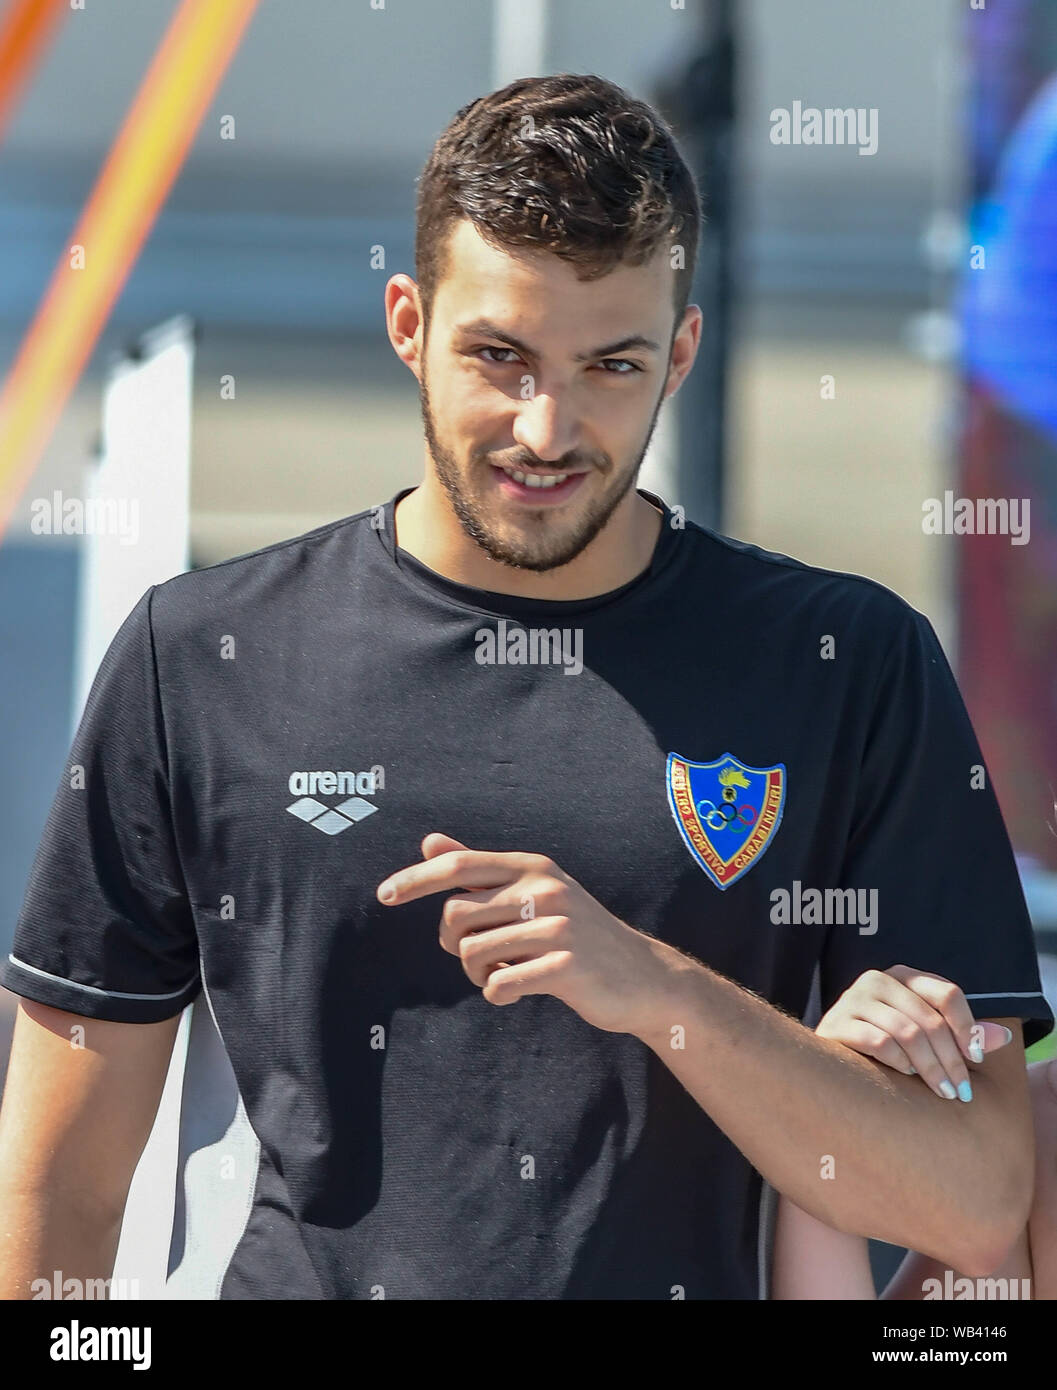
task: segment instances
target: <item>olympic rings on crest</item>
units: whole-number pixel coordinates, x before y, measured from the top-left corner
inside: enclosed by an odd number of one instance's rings
[[[747,804],[737,807],[727,802],[718,808],[710,799],[703,799],[698,802],[696,807],[698,814],[708,827],[715,831],[722,830],[737,820],[739,827],[748,827],[755,822],[757,815],[756,808]],[[701,809],[705,807],[711,808],[705,812]]]

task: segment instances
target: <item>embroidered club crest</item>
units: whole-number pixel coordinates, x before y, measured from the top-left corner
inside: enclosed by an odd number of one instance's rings
[[[782,764],[763,769],[749,767],[729,753],[709,763],[693,762],[671,752],[667,758],[666,779],[669,803],[679,831],[692,855],[720,889],[724,889],[741,877],[766,850],[780,824],[784,808],[787,769]]]

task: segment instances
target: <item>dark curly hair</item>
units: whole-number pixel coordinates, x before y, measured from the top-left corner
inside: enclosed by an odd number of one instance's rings
[[[579,280],[599,279],[619,264],[641,265],[664,247],[682,247],[682,266],[675,266],[675,325],[679,324],[689,299],[702,216],[699,192],[668,125],[650,106],[596,75],[563,74],[518,80],[461,108],[438,139],[418,180],[415,267],[426,324],[437,288],[445,273],[449,230],[458,219],[469,218],[482,238],[501,249],[529,248],[551,252],[576,267]]]

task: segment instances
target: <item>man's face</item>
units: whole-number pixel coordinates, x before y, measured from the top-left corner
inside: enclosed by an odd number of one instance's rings
[[[572,267],[550,253],[507,253],[486,243],[467,220],[452,229],[447,271],[436,292],[419,377],[425,435],[434,469],[465,532],[496,562],[540,572],[569,563],[594,539],[635,482],[665,393],[674,320],[672,270],[665,250],[644,267],[619,267],[600,280],[579,282]]]

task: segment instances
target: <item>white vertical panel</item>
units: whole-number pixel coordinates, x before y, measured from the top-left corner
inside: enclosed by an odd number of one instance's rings
[[[121,623],[148,588],[186,570],[189,562],[189,489],[194,338],[192,321],[182,315],[159,326],[140,339],[138,359],[122,358],[113,366],[104,389],[101,461],[89,468],[84,489],[84,532],[76,639],[73,719],[76,727],[100,660]]]
[[[495,0],[494,8],[495,22],[493,34],[493,89],[497,89],[520,77],[532,77],[546,74],[546,58],[547,0]]]

